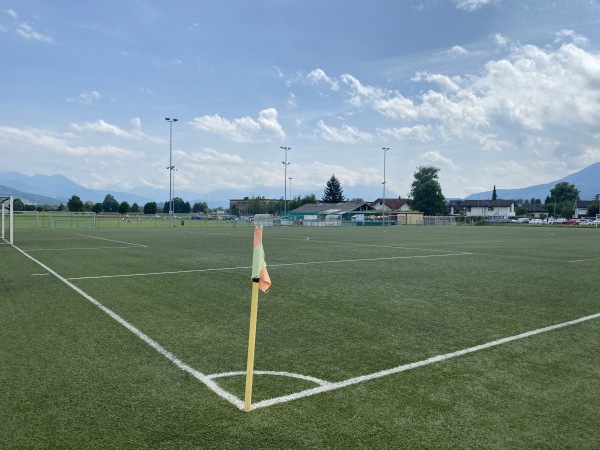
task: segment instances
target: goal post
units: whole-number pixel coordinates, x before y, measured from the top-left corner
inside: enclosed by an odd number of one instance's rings
[[[14,240],[13,236],[14,234],[14,221],[13,210],[14,200],[12,196],[0,196],[1,210],[1,240],[8,243],[13,246]],[[8,221],[8,233],[6,232],[7,224]]]

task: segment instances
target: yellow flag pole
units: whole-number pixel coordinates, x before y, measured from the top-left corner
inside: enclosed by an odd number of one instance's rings
[[[246,412],[250,412],[251,408],[253,377],[253,372],[255,348],[255,344],[257,320],[258,299],[259,281],[258,277],[253,279],[252,290],[251,311],[250,320],[249,337],[247,367],[244,410]]]

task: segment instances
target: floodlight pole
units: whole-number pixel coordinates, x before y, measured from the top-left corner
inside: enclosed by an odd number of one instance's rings
[[[288,177],[289,181],[289,196],[291,202],[292,199],[292,177]]]
[[[386,208],[385,201],[385,197],[386,177],[386,155],[390,148],[384,147],[382,149],[384,152],[384,166],[383,177],[384,179],[382,185],[383,183],[383,200],[382,204],[383,218],[383,226],[385,226],[385,206]]]
[[[169,171],[170,178],[169,183],[169,214],[170,222],[169,220],[170,227],[173,227],[173,193],[174,189],[173,176],[173,171],[174,167],[172,164],[172,135],[173,123],[179,120],[176,118],[168,118],[168,117],[164,119],[170,124],[169,155],[169,165],[167,168]]]
[[[280,148],[284,150],[285,152],[285,160],[281,163],[284,164],[284,215],[288,216],[287,215],[287,167],[290,163],[287,159],[287,151],[291,151],[291,147],[287,147],[281,146]]]

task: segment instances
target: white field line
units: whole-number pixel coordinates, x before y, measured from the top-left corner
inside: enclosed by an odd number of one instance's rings
[[[460,252],[462,253],[447,253],[439,255],[426,255],[406,256],[367,258],[335,260],[288,263],[272,264],[268,264],[267,267],[274,267],[295,266],[321,264],[328,264],[372,261],[405,259],[422,258],[429,258],[471,255],[472,253]],[[194,269],[178,271],[153,272],[145,273],[124,274],[97,276],[73,277],[66,279],[69,280],[101,279],[106,278],[135,277],[142,276],[165,275],[208,272],[220,271],[243,270],[251,269],[251,266],[239,266],[237,267],[214,268],[204,269]]]
[[[582,262],[595,261],[600,260],[600,258],[591,258],[591,259],[573,260],[568,262],[573,263]]]
[[[287,377],[300,379],[312,382],[319,385],[323,386],[327,386],[332,384],[332,383],[318,378],[306,375],[299,374],[281,371],[254,371],[253,374],[256,375],[262,375],[283,376]],[[227,372],[207,375],[210,379],[214,379],[235,376],[245,376],[247,372],[243,371],[236,371],[234,372]]]
[[[28,253],[32,252],[45,251],[64,251],[83,250],[85,251],[111,249],[128,249],[135,248],[130,245],[125,246],[117,246],[95,247],[82,247],[76,248],[78,247],[68,248],[45,248],[31,249],[27,250]]]
[[[189,366],[169,351],[114,312],[102,304],[85,292],[54,271],[19,248],[14,246],[21,253],[46,270],[101,310],[113,319],[126,328],[151,347],[174,364],[180,369],[188,373],[208,387],[212,391],[235,406],[239,409],[243,410],[244,406],[244,402],[220,387],[208,376],[196,370]]]
[[[252,410],[271,406],[338,389],[379,378],[450,359],[456,357],[486,349],[554,330],[574,325],[590,320],[600,318],[600,313],[598,313],[577,319],[515,335],[453,352],[435,356],[424,360],[399,366],[389,369],[353,378],[338,382],[327,383],[314,388],[287,395],[261,401],[252,405]]]
[[[104,238],[93,236],[81,234],[77,234],[80,236],[89,238],[94,239],[103,240],[105,241],[117,243],[124,244],[131,246],[135,246],[147,248],[147,246],[145,245],[133,243],[122,241],[115,240]]]

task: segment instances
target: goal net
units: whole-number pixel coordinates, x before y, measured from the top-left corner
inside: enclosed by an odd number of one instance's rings
[[[273,214],[255,214],[254,219],[254,225],[258,227],[259,226],[273,226]]]
[[[14,225],[13,208],[13,197],[9,196],[0,196],[1,210],[1,235],[0,239],[2,244],[13,244]]]

